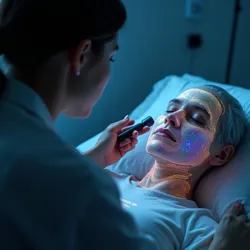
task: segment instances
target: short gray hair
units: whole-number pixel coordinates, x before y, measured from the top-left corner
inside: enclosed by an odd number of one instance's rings
[[[246,115],[239,101],[230,94],[225,90],[217,86],[213,85],[206,85],[199,88],[211,93],[222,103],[225,108],[224,113],[220,119],[218,125],[220,129],[218,131],[220,132],[216,136],[216,143],[223,145],[229,144],[234,146],[235,148],[239,145],[248,129],[249,125],[247,120]]]

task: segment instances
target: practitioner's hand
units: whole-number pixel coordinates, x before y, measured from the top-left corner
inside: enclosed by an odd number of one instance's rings
[[[92,150],[86,154],[91,157],[100,165],[104,168],[115,163],[121,159],[125,154],[135,148],[138,141],[137,137],[148,132],[150,128],[146,126],[139,132],[138,131],[134,131],[133,135],[129,138],[119,144],[117,142],[118,135],[126,130],[136,122],[127,116],[123,120],[119,121],[108,126],[108,127],[103,133],[99,139],[96,146]]]
[[[224,216],[219,224],[212,243],[209,250],[246,250],[250,248],[250,225],[247,221],[247,218],[244,212],[243,204],[237,203],[229,209],[229,210]]]

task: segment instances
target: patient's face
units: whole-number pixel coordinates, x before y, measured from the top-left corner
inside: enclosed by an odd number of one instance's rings
[[[180,165],[191,166],[200,166],[210,155],[210,150],[216,134],[218,122],[222,114],[223,108],[215,96],[209,92],[201,89],[191,89],[184,92],[175,99],[170,102],[165,113],[157,119],[153,128],[147,144],[147,152],[162,164],[169,162]]]

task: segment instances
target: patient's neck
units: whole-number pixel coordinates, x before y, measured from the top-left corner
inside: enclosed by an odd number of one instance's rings
[[[192,167],[176,165],[171,163],[165,164],[164,165],[157,162],[156,161],[154,165],[148,174],[138,183],[141,187],[146,188],[154,189],[180,198],[187,199],[192,199],[193,190],[202,174],[204,170],[202,172],[202,167]]]

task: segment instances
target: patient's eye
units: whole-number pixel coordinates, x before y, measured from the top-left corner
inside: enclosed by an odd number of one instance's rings
[[[198,114],[188,114],[188,119],[193,123],[196,125],[201,126],[199,127],[204,127],[206,126],[206,122],[204,118],[202,116]]]
[[[194,118],[189,118],[193,120],[192,121],[198,125],[205,126],[205,124],[201,121],[198,120]]]
[[[177,111],[179,109],[174,105],[170,105],[167,109],[166,113],[172,113]]]

